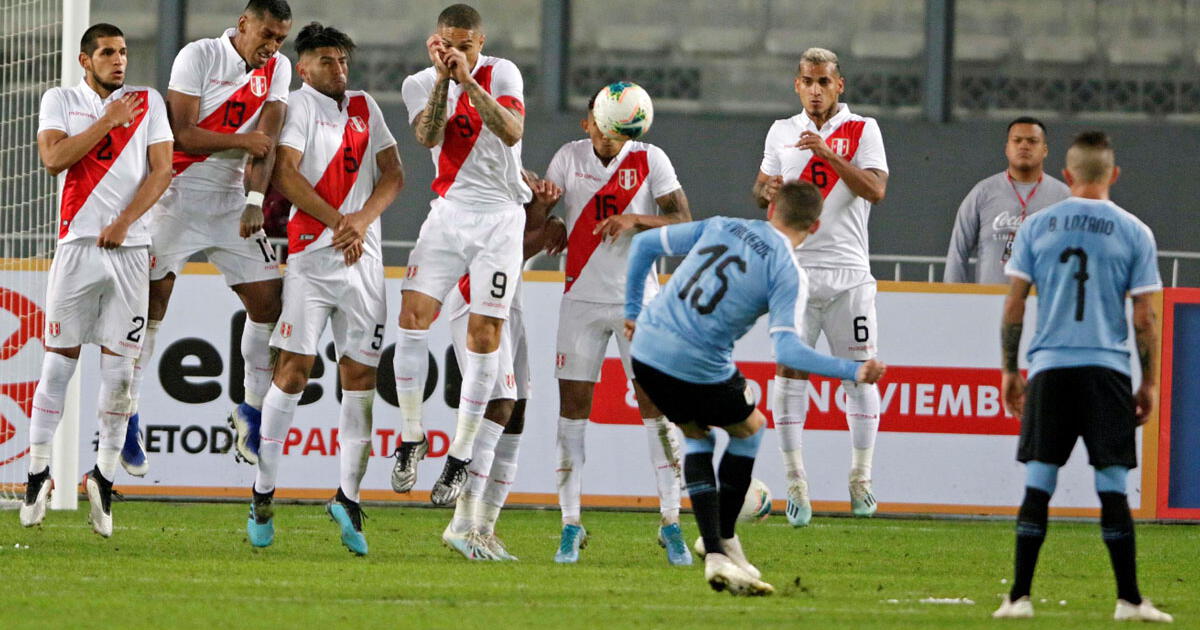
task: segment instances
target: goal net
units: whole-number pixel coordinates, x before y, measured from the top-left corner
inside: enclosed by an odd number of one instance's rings
[[[0,5],[0,507],[13,507],[22,500],[27,469],[29,419],[43,352],[44,304],[48,271],[56,241],[58,183],[41,167],[37,147],[38,110],[43,92],[64,82],[63,43],[68,26],[76,40],[82,31],[76,22],[87,19],[87,1],[83,0],[82,18],[71,0],[1,0]]]

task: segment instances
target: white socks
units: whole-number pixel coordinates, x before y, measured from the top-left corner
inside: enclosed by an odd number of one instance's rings
[[[124,442],[131,405],[130,388],[134,370],[134,358],[115,355],[101,354],[100,361],[101,378],[97,406],[97,411],[99,430],[97,468],[106,480],[112,481],[115,474],[120,450]]]
[[[247,317],[241,339],[241,348],[244,364],[244,399],[247,405],[262,410],[264,397],[271,386],[273,369],[269,344],[271,336],[276,324],[252,322]]]
[[[43,359],[40,379],[36,387],[33,400],[30,428],[30,438],[31,448],[29,466],[29,473],[36,474],[45,470],[49,465],[52,440],[61,418],[67,386],[74,373],[78,361],[57,353],[46,352]]]
[[[413,330],[400,328],[396,345],[393,363],[399,411],[402,424],[401,429],[401,439],[406,442],[420,442],[424,437],[424,430],[422,424],[422,407],[425,379],[428,369],[428,330]]]
[[[843,386],[847,396],[846,413],[852,444],[852,461],[851,476],[870,480],[874,446],[879,427],[880,397],[877,386],[873,384],[860,384],[843,380]]]
[[[680,444],[674,428],[664,415],[656,418],[644,418],[643,422],[647,432],[651,461],[654,469],[662,519],[669,524],[679,520],[682,467],[680,457]]]
[[[267,493],[274,490],[284,443],[302,393],[288,394],[272,384],[263,400],[262,417],[260,432],[261,439],[258,456],[257,472],[253,489],[260,493]]]
[[[588,420],[560,417],[558,422],[557,443],[558,458],[559,462],[556,470],[559,499],[563,522],[579,523],[581,511],[582,475],[585,459],[584,439]]]
[[[495,454],[490,473],[482,496],[479,501],[476,516],[476,527],[481,533],[488,535],[494,532],[496,522],[514,482],[517,469],[521,434],[502,434],[495,448]]]
[[[149,320],[144,333],[141,352],[134,365],[134,371],[130,389],[130,395],[132,403],[131,410],[131,415],[136,414],[138,410],[141,386],[144,378],[144,369],[148,367],[154,351],[157,333],[161,325],[161,320]]]
[[[802,438],[808,407],[808,381],[804,379],[794,379],[776,375],[772,395],[772,408],[775,426],[780,437],[780,448],[782,453],[788,480],[805,479],[805,474],[802,456]]]
[[[359,391],[342,390],[342,397],[338,436],[340,455],[340,486],[343,493],[350,501],[360,502],[360,484],[366,470],[371,450],[371,440],[373,417],[372,411],[375,394],[375,389]]]
[[[473,455],[473,445],[485,410],[496,382],[499,365],[499,350],[484,354],[466,350],[466,361],[463,369],[460,401],[458,410],[456,432],[448,451],[449,456],[462,460],[470,460]]]
[[[455,513],[451,525],[452,532],[463,533],[475,526],[477,503],[482,494],[491,472],[496,446],[503,431],[503,426],[485,418],[480,425],[473,449],[474,455],[468,468],[469,478],[456,503]]]

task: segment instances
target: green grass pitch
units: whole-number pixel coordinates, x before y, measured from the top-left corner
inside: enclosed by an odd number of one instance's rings
[[[0,628],[330,628],[634,628],[992,628],[1011,626],[1064,629],[1110,627],[1115,590],[1097,523],[1052,522],[1034,587],[1037,618],[1031,622],[990,620],[1010,573],[1013,525],[1008,521],[925,520],[821,518],[804,530],[791,529],[781,515],[740,529],[747,553],[777,590],[774,597],[747,599],[709,591],[699,562],[691,568],[669,567],[654,538],[658,518],[650,513],[585,512],[592,539],[578,566],[558,566],[551,561],[558,535],[558,512],[518,510],[503,514],[498,529],[520,563],[470,563],[440,545],[439,535],[451,513],[447,510],[391,507],[368,508],[369,557],[357,558],[345,551],[321,505],[279,505],[275,546],[253,551],[245,540],[246,505],[127,502],[114,504],[115,534],[107,541],[93,534],[86,522],[86,501],[77,513],[51,512],[41,528],[21,529],[15,511],[0,512]],[[1200,527],[1140,524],[1137,532],[1142,591],[1177,618],[1177,627],[1200,627]],[[690,542],[697,534],[693,518],[685,514],[684,525]],[[966,598],[974,603],[926,603],[927,599]]]

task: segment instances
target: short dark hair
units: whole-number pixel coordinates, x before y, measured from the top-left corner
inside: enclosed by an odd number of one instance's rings
[[[1040,119],[1030,116],[1020,116],[1010,122],[1006,130],[1006,135],[1011,132],[1012,127],[1019,124],[1028,124],[1035,125],[1041,128],[1043,136],[1047,135],[1047,130],[1045,124]]]
[[[1071,146],[1089,149],[1100,150],[1113,150],[1112,142],[1109,137],[1105,132],[1098,130],[1088,130],[1080,133],[1074,138]]]
[[[775,212],[779,213],[785,224],[794,229],[803,230],[811,226],[820,216],[823,205],[823,198],[819,189],[813,183],[802,180],[785,183],[779,190],[774,199]]]
[[[108,37],[124,37],[122,30],[116,26],[108,23],[97,23],[88,28],[82,35],[80,47],[80,51],[90,58],[98,47],[98,39]]]
[[[268,14],[280,21],[288,21],[292,20],[292,12],[290,6],[286,0],[249,0],[243,12],[251,13],[261,18]]]
[[[331,26],[325,26],[314,20],[302,28],[296,38],[294,46],[297,54],[302,55],[307,52],[321,48],[330,47],[339,49],[351,56],[356,47],[352,39],[345,33]]]
[[[482,18],[478,11],[469,5],[463,4],[455,4],[447,7],[439,14],[436,25],[469,30],[478,30],[482,24]]]

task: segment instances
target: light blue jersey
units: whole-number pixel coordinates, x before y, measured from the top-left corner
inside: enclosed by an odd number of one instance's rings
[[[1038,294],[1037,330],[1029,348],[1030,376],[1045,369],[1099,365],[1130,375],[1130,354],[1127,346],[1128,330],[1125,305],[1126,294],[1137,295],[1161,290],[1155,242],[1151,230],[1136,217],[1109,201],[1072,197],[1047,208],[1029,218],[1019,229],[1013,245],[1013,254],[1006,267],[1006,274],[1024,279],[1036,286]]]
[[[791,241],[766,221],[717,217],[703,221],[669,226],[644,232],[633,239],[627,271],[629,278],[644,278],[658,256],[688,254],[662,292],[642,311],[644,282],[627,282],[626,318],[638,322],[630,354],[637,360],[678,379],[701,384],[722,382],[737,373],[732,358],[733,343],[747,333],[762,314],[770,312],[769,327],[778,361],[787,367],[854,381],[859,364],[820,354],[803,344],[798,335],[807,299],[807,279],[794,257]]]

